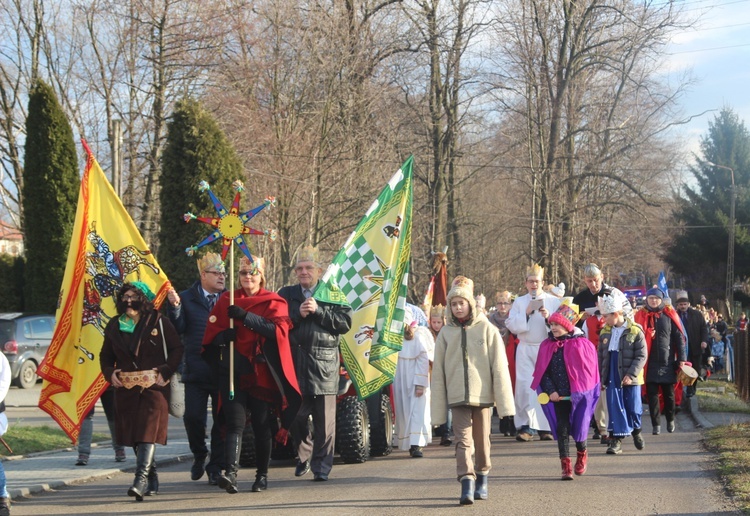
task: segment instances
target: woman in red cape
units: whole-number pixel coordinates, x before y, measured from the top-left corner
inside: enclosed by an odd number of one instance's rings
[[[675,408],[681,404],[683,387],[676,377],[676,369],[686,361],[686,335],[678,314],[672,306],[664,304],[664,294],[659,288],[652,288],[647,293],[647,303],[635,313],[634,320],[643,328],[646,341],[648,361],[644,369],[644,382],[642,394],[648,397],[654,435],[658,435],[660,431],[659,416],[663,412],[667,419],[669,433],[675,430],[674,417]],[[673,391],[671,395],[665,390],[668,384]],[[662,315],[666,316],[668,323],[661,320]],[[655,341],[659,341],[658,346],[654,347]],[[655,390],[658,384],[660,388]],[[649,386],[652,392],[648,392]]]
[[[240,288],[234,292],[234,304],[230,305],[229,291],[222,294],[210,314],[203,341],[203,357],[212,367],[219,379],[221,408],[226,423],[225,460],[226,472],[219,477],[219,486],[229,493],[238,493],[236,480],[243,432],[246,420],[246,410],[250,412],[255,439],[257,471],[252,491],[257,492],[267,489],[268,466],[270,462],[272,439],[269,417],[272,412],[282,413],[289,404],[288,396],[300,396],[288,336],[291,325],[286,301],[277,294],[265,289],[263,258],[253,257],[253,262],[242,256],[239,269]],[[231,398],[229,391],[229,342],[234,342],[234,392]],[[282,417],[282,426],[287,429],[293,415]],[[234,320],[234,328],[229,327],[230,318]]]

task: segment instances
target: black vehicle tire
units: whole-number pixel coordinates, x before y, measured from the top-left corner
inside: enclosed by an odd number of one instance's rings
[[[37,364],[32,360],[26,360],[21,366],[18,376],[15,381],[15,383],[19,388],[28,389],[32,388],[36,385],[38,378],[36,373],[37,369]]]
[[[366,402],[360,400],[355,396],[347,396],[342,398],[337,407],[336,426],[336,449],[345,463],[365,463],[370,455],[370,429],[368,412]]]
[[[255,437],[250,418],[247,418],[242,437],[242,442],[239,460],[239,466],[244,468],[255,467],[256,465],[255,442]]]
[[[387,456],[392,452],[393,448],[392,444],[393,434],[394,415],[392,411],[391,403],[389,395],[383,392],[367,398],[370,427],[371,456]]]

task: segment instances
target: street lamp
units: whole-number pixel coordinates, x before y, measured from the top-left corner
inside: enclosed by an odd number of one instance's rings
[[[707,161],[706,163],[717,168],[728,170],[731,174],[730,203],[730,211],[727,263],[726,290],[726,297],[728,305],[728,318],[732,322],[732,312],[734,304],[733,298],[734,286],[734,252],[735,230],[735,215],[736,193],[734,177],[734,172],[732,168]]]

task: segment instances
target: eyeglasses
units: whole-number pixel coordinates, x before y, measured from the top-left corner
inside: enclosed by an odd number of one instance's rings
[[[217,276],[223,277],[227,275],[226,272],[211,270],[209,270],[203,271]]]
[[[500,305],[511,305],[511,303],[509,302],[498,302],[495,304]]]
[[[239,271],[239,275],[245,277],[260,275],[260,270],[256,268],[257,269],[247,270],[241,270]]]
[[[134,301],[138,300],[138,296],[137,296],[126,295],[122,296],[121,300],[126,302],[130,301]]]

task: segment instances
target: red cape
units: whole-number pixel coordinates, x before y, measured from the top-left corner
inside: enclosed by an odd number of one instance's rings
[[[262,289],[254,295],[250,296],[245,293],[244,289],[236,289],[234,293],[234,304],[244,310],[261,316],[274,323],[276,330],[276,342],[284,376],[291,386],[300,394],[300,389],[296,377],[289,339],[289,332],[292,326],[288,313],[288,303],[276,293]],[[218,334],[229,327],[229,319],[227,312],[230,302],[229,292],[224,292],[216,303],[209,317],[203,340],[203,347],[210,345]],[[246,356],[252,360],[258,353],[258,348],[262,349],[265,343],[265,338],[236,321],[235,326],[237,333],[235,345],[238,352]]]

